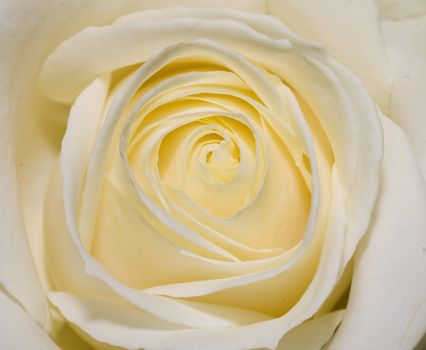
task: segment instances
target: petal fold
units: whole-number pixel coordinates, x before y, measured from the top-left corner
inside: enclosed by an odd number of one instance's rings
[[[340,323],[344,315],[344,310],[340,310],[338,311],[332,312],[320,317],[308,321],[296,327],[287,333],[281,340],[276,350],[318,350],[327,343]]]

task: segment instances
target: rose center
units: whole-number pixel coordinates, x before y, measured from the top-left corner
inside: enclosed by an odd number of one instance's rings
[[[202,142],[203,144],[199,152],[198,159],[200,165],[204,168],[210,179],[218,183],[224,183],[229,181],[236,176],[239,166],[239,151],[238,147],[232,139],[228,138],[226,139]]]
[[[232,216],[246,205],[252,195],[250,184],[254,182],[255,154],[255,146],[256,142],[247,127],[238,122],[233,123],[225,117],[216,116],[216,118],[208,118],[182,126],[169,134],[162,140],[158,156],[158,170],[162,184],[169,195],[175,197],[179,193],[211,215],[225,217]],[[242,134],[246,133],[247,137],[242,138]]]

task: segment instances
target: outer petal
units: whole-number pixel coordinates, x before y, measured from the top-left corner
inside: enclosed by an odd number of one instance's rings
[[[34,349],[47,350],[60,350],[40,327],[36,324],[24,310],[0,291],[0,349],[17,350],[30,350]]]
[[[411,11],[412,17],[402,18],[394,18],[397,14],[392,12],[388,9],[383,15],[394,15],[388,19],[381,23],[385,40],[394,77],[394,83],[391,96],[389,116],[403,128],[406,133],[415,153],[419,159],[420,165],[424,178],[426,178],[426,120],[424,106],[426,94],[426,3],[422,1],[423,7],[413,7]]]
[[[28,245],[18,194],[16,174],[15,154],[13,146],[13,133],[14,115],[16,108],[16,104],[20,102],[19,93],[14,87],[15,56],[18,54],[19,46],[22,42],[18,40],[12,40],[12,31],[18,25],[10,15],[5,8],[0,8],[0,21],[1,25],[0,38],[0,94],[0,158],[1,162],[0,169],[0,284],[15,298],[19,301],[34,319],[42,325],[47,326],[49,321],[47,305]],[[4,314],[3,307],[0,314]]]
[[[377,4],[371,0],[346,1],[334,0],[268,0],[268,13],[280,19],[297,33],[307,38],[321,43],[331,55],[347,66],[359,76],[381,108],[386,112],[389,98],[391,78],[389,74],[387,61],[378,18]]]
[[[197,349],[194,340],[203,336],[194,337],[194,333],[190,330],[162,321],[141,311],[127,307],[123,308],[113,304],[105,305],[103,302],[75,297],[61,293],[55,293],[51,296],[55,304],[60,298],[69,305],[66,311],[67,315],[72,321],[77,329],[82,329],[88,332],[86,336],[89,343],[102,338],[101,342],[132,349],[137,348],[143,338],[147,349],[164,349],[172,348],[177,349],[176,342],[181,342],[186,336],[187,349]],[[276,350],[318,350],[322,346],[327,343],[343,317],[344,311],[339,310],[306,322],[294,328],[283,337]],[[229,345],[220,338],[220,329],[208,329],[212,334],[216,332],[215,337],[216,345],[203,345],[202,349],[227,349]],[[242,345],[242,340],[236,337],[234,347],[240,349],[248,349]],[[157,336],[159,332],[168,333],[160,343]],[[116,344],[118,338],[120,343]]]
[[[383,349],[394,350],[413,349],[426,328],[426,187],[409,144],[403,132],[388,119],[383,117],[385,140],[385,155],[382,167],[382,187],[372,224],[370,233],[363,242],[355,261],[354,274],[348,307],[342,324],[329,350],[346,349]]]
[[[25,230],[19,203],[15,173],[14,163],[11,157],[13,153],[9,142],[10,138],[10,126],[5,119],[0,119],[0,158],[2,162],[0,169],[0,280],[0,286],[3,285],[5,289],[21,302],[22,304],[37,321],[44,326],[48,325],[48,316],[47,305],[35,267],[25,234]],[[0,101],[1,106],[7,106],[6,102]]]

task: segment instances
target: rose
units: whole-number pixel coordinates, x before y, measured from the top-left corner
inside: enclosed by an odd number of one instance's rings
[[[380,175],[381,176],[381,192],[376,205],[376,214],[370,228],[369,235],[364,247],[360,247],[359,256],[355,266],[355,274],[353,280],[350,300],[342,326],[330,346],[356,348],[360,342],[364,342],[362,347],[386,347],[387,348],[413,345],[416,339],[421,332],[421,312],[416,314],[417,319],[408,324],[409,320],[412,320],[413,312],[420,305],[422,280],[420,279],[420,287],[415,268],[416,263],[418,268],[421,267],[421,258],[418,257],[420,247],[414,247],[419,242],[416,235],[421,234],[423,225],[421,217],[419,214],[423,208],[424,198],[421,198],[421,181],[416,173],[415,162],[410,155],[409,147],[400,131],[384,118],[385,156]],[[338,147],[333,148],[336,157],[336,168],[340,167],[340,170],[334,170],[334,177],[339,176],[339,180],[344,182],[344,174],[346,172],[349,178],[352,172],[348,164],[350,161],[349,152],[347,149],[354,151],[354,156],[366,164],[362,178],[368,177],[368,181],[356,183],[360,194],[353,190],[351,192],[345,184],[342,187],[335,185],[333,189],[341,189],[345,195],[354,198],[349,195],[353,193],[358,194],[360,203],[340,205],[334,193],[332,203],[336,209],[344,209],[344,213],[337,214],[332,212],[331,218],[341,219],[345,213],[353,218],[362,205],[370,205],[363,208],[364,229],[361,221],[361,224],[358,222],[355,223],[361,226],[358,228],[358,237],[356,237],[353,242],[346,240],[354,237],[345,231],[345,244],[352,243],[352,250],[357,243],[357,241],[364,232],[366,223],[370,216],[371,206],[375,198],[374,188],[377,186],[377,176],[378,156],[380,156],[380,131],[377,129],[377,115],[372,111],[366,114],[368,117],[363,119],[362,113],[356,113],[356,106],[353,106],[355,117],[353,119],[348,119],[369,127],[364,130],[367,134],[363,135],[363,141],[367,143],[363,145],[369,153],[369,159],[363,159],[360,155],[364,156],[361,150],[354,150],[350,147],[351,139],[345,139],[340,144],[338,142],[338,135],[333,134],[328,128],[327,137],[331,143],[342,145],[341,151]],[[85,288],[82,278],[85,278],[77,275],[83,271],[78,260],[72,261],[66,279],[61,280],[61,274],[66,266],[60,264],[71,262],[67,260],[75,257],[71,256],[65,256],[65,262],[62,255],[72,253],[73,244],[65,243],[66,247],[61,247],[62,239],[67,239],[68,235],[61,238],[59,242],[55,242],[56,232],[60,232],[60,230],[54,231],[55,235],[52,237],[47,236],[46,246],[48,253],[47,255],[51,260],[43,262],[40,257],[44,256],[39,251],[40,247],[45,247],[35,237],[39,228],[34,216],[39,217],[39,208],[43,208],[39,204],[36,205],[32,200],[30,205],[27,203],[35,197],[47,190],[45,184],[40,185],[40,182],[44,179],[40,174],[34,174],[31,179],[26,178],[28,169],[35,170],[37,167],[29,165],[28,161],[23,154],[26,148],[17,148],[18,169],[20,165],[19,160],[24,159],[22,162],[23,170],[20,170],[20,188],[22,194],[21,198],[33,255],[37,262],[38,272],[43,279],[43,266],[47,266],[51,274],[55,278],[55,287],[74,292],[76,288]],[[6,266],[6,270],[2,270],[2,282],[7,290],[5,293],[9,292],[11,297],[22,303],[28,312],[41,323],[46,325],[46,321],[42,319],[46,314],[44,309],[43,296],[46,291],[40,291],[37,287],[31,295],[23,288],[30,283],[34,283],[37,286],[37,283],[30,263],[24,259],[28,259],[28,255],[22,255],[26,253],[25,246],[19,237],[20,231],[19,221],[16,220],[16,214],[20,212],[13,206],[14,202],[5,207],[5,214],[12,213],[6,222],[4,233],[7,235],[2,242],[8,250],[1,254],[6,263],[1,265]],[[98,317],[102,316],[104,319],[113,321],[117,313],[131,317],[136,308],[127,308],[119,304],[111,303],[111,299],[118,297],[108,295],[106,296],[99,290],[101,288],[97,285],[92,286],[96,298],[91,303],[89,298],[87,305],[84,304],[87,299],[81,298],[79,294],[58,294],[58,293],[49,293],[50,301],[57,306],[65,317],[74,326],[80,327],[85,337],[87,336],[101,337],[101,339],[97,339],[105,342],[109,335],[109,342],[116,345],[120,343],[126,346],[132,346],[129,342],[138,341],[133,338],[129,340],[128,336],[124,337],[117,327],[123,324],[119,322],[110,328],[108,325],[98,325],[89,319],[85,319],[83,314],[74,311],[91,311]],[[293,325],[287,325],[287,329],[281,325],[275,328],[274,324],[280,324],[275,320],[268,323],[255,323],[253,330],[256,339],[251,339],[241,335],[240,328],[228,326],[209,330],[206,334],[202,330],[196,332],[184,332],[183,338],[174,333],[174,336],[170,338],[178,346],[186,346],[190,341],[192,346],[210,346],[217,347],[214,342],[225,341],[222,347],[246,347],[265,345],[266,346],[272,346],[289,328],[303,321],[312,310],[307,312],[306,307],[300,312],[301,301],[297,301],[294,308],[291,308],[289,312],[283,314],[282,320],[292,318],[289,315],[292,311],[294,316],[296,308],[299,307],[299,314],[292,319]],[[90,85],[87,89],[81,89],[85,91],[80,96],[70,114],[70,120],[63,140],[62,156],[63,156],[62,167],[64,180],[70,186],[78,186],[78,176],[81,177],[81,173],[70,177],[71,167],[81,167],[85,164],[84,146],[87,146],[84,142],[87,142],[86,138],[91,131],[90,124],[79,130],[75,130],[79,126],[78,118],[82,114],[77,112],[83,108],[91,108],[91,113],[96,113],[96,106],[91,99],[102,94],[102,88],[105,82],[99,79]],[[328,340],[330,334],[334,329],[342,314],[341,313],[331,313],[327,315],[327,304],[333,303],[333,299],[336,298],[335,292],[338,297],[342,286],[338,284],[334,291],[316,315],[326,314],[326,315],[318,318],[315,321],[309,321],[290,331],[283,338],[283,345],[288,347],[291,342],[306,341],[309,334],[309,341],[319,341],[316,345],[321,345]],[[362,62],[362,57],[369,57],[364,52],[363,55],[355,57],[361,58],[347,61],[347,56],[338,53],[341,46],[337,45],[332,39],[339,39],[332,36],[315,38],[316,32],[309,33],[309,26],[304,25],[298,29],[302,33],[324,43],[328,48],[330,52],[349,66],[365,80],[377,102],[385,111],[386,103],[383,101],[383,91],[386,91],[384,82],[386,82],[385,75],[381,69],[373,72],[377,74],[366,74],[363,66],[357,63]],[[322,298],[327,297],[341,273],[346,261],[353,254],[350,248],[347,253],[338,246],[338,242],[334,241],[331,244],[320,245],[325,258],[331,256],[326,247],[340,254],[343,252],[343,261],[340,266],[333,266],[334,264],[326,264],[328,268],[325,275],[320,278],[321,283],[325,285],[325,291],[322,292],[317,306],[308,305],[316,310]],[[229,137],[213,144],[215,149],[206,149],[206,152],[211,152],[210,156],[213,158],[213,165],[226,165],[220,169],[219,175],[225,175],[228,176],[230,171],[238,160],[232,153],[233,147]],[[22,311],[16,305],[3,298],[3,303],[7,311],[4,314],[16,321],[25,322],[25,328],[21,325],[22,328],[11,327],[16,330],[36,332],[36,340],[43,344],[44,340],[39,329],[32,324]],[[391,316],[392,312],[388,312],[388,301],[393,301],[401,295],[410,295],[413,299],[396,309],[399,316],[402,320],[401,323],[395,324],[393,319],[384,316]],[[49,85],[49,74],[44,75],[45,89],[50,90],[50,94],[63,94],[63,90],[72,87],[74,75],[67,76],[67,84],[52,83],[52,73],[50,77],[50,85]],[[394,212],[402,197],[407,201],[415,203],[410,205],[410,213],[398,213],[398,220],[403,222],[402,226],[392,227],[394,224],[394,218],[389,217],[389,212]],[[36,157],[32,153],[31,156],[36,159],[38,165],[43,162],[43,173],[46,173],[45,169],[51,169],[50,162],[44,161],[50,155],[46,152],[43,144],[38,144],[31,149],[37,150]],[[309,148],[309,133],[303,132],[303,119],[298,121],[300,124],[287,126],[285,129],[296,130],[299,141],[302,139],[304,141],[302,147]],[[402,114],[397,114],[398,108],[393,112],[403,125],[406,125],[407,133],[416,135],[410,125],[418,125],[418,119],[414,119],[410,114],[410,119],[404,117],[404,108],[402,108]],[[353,80],[352,74],[345,71],[340,65],[328,61],[327,56],[320,56],[320,61],[325,59],[326,64],[333,66],[332,76],[340,76],[340,74],[346,74],[351,83],[356,84],[356,80]],[[401,251],[396,251],[391,243],[404,231],[409,233],[410,240],[402,245]],[[48,185],[51,195],[48,196],[47,209],[52,208],[52,202],[55,203],[55,196],[61,192],[55,189],[55,175]],[[342,89],[346,93],[352,92],[355,96],[351,96],[351,102],[357,97],[366,103],[367,106],[370,104],[367,96],[363,95],[363,89],[348,89],[348,87]],[[68,205],[68,213],[74,209],[69,204],[73,195],[79,192],[69,188],[63,193],[68,197],[64,201],[59,200],[58,209],[64,204]],[[164,330],[161,332],[160,339],[154,339],[148,347],[171,347],[163,337],[168,333]],[[321,147],[314,152],[311,150],[309,154],[311,162],[318,158],[317,166],[327,168],[324,165],[327,161],[321,160]],[[392,282],[396,280],[399,282],[401,271],[411,271],[404,281],[411,291],[409,294],[403,284],[396,289]],[[53,112],[46,108],[55,106],[51,104],[48,106],[37,105],[37,109],[50,116],[60,113],[62,109],[60,106]],[[58,221],[62,221],[62,215],[52,215],[48,210],[46,216],[46,224],[49,225],[59,216]],[[6,338],[7,347],[16,347],[19,340],[15,335],[11,339]],[[392,33],[395,25],[398,28],[401,25],[396,25],[391,22],[384,24],[385,33]],[[355,127],[340,126],[342,132],[354,132],[355,136],[360,137]],[[369,323],[361,322],[365,317],[365,309],[374,307],[374,312],[368,315],[370,317]],[[26,97],[25,106],[34,106],[34,101],[27,101],[24,87],[14,88]],[[5,94],[8,105],[14,107],[14,94]],[[70,340],[64,341],[64,334],[57,336],[58,343],[67,347]],[[206,337],[201,342],[194,342],[192,334],[203,334]],[[301,86],[297,90],[301,92],[301,98],[310,98],[304,95],[309,92],[309,88]],[[40,123],[38,120],[24,119],[22,125],[28,127],[31,122],[39,126]],[[17,116],[24,111],[6,110],[5,116]],[[10,89],[13,81],[16,84],[19,81],[19,74],[13,75],[13,80],[11,82],[7,81],[5,85]],[[329,98],[333,96],[331,89],[324,87],[321,83],[321,90]],[[376,335],[383,331],[383,329],[392,330],[392,334],[385,338]],[[407,103],[403,96],[394,99],[397,107]],[[205,42],[196,44],[206,50],[214,48],[210,43]],[[59,61],[59,69],[70,68],[67,61]],[[395,174],[394,163],[403,163],[399,174]],[[294,39],[296,43],[299,43],[302,49],[308,50],[308,43],[300,42],[299,39]],[[108,304],[108,307],[100,310],[92,307],[96,306],[96,303]],[[92,270],[87,270],[88,275],[99,275],[98,271],[93,270],[93,265],[89,265],[88,268],[92,268]],[[246,312],[244,319],[246,321],[248,316],[255,318],[260,316],[252,312]],[[18,268],[21,274],[10,274],[10,266]],[[294,15],[289,17],[286,21],[296,27],[299,22],[294,23]],[[321,23],[312,27],[326,29],[330,23]],[[320,198],[323,202],[320,208],[327,207],[323,204],[326,197],[326,191],[322,191]],[[24,127],[16,126],[18,137],[22,137]],[[137,318],[139,320],[143,319],[144,321],[149,322],[152,327],[152,318],[147,320],[140,313]],[[235,76],[232,78],[227,74],[221,76],[221,81],[229,81],[225,77],[229,77],[235,83]],[[309,75],[299,83],[316,81]],[[24,71],[26,73],[31,72],[31,64],[28,61],[24,67],[27,67]],[[191,317],[188,320],[179,320],[179,323],[200,321]],[[400,187],[396,193],[393,185],[397,181],[401,181]],[[309,48],[313,50],[306,55],[309,57],[316,54],[316,47]],[[124,182],[120,180],[125,180],[119,176],[113,179],[120,185]],[[260,71],[266,78],[271,77],[271,82],[277,82],[266,72]],[[390,270],[396,266],[391,263],[402,261],[397,270]],[[157,300],[156,298],[146,305],[147,308],[151,307],[151,309]],[[107,256],[103,262],[106,265],[111,262],[111,256]],[[394,236],[383,237],[385,232],[394,232]],[[40,65],[45,56],[44,54],[35,55],[39,57]],[[262,339],[265,335],[274,339],[269,342]],[[51,282],[47,278],[44,283],[46,290]],[[416,148],[418,139],[411,137],[411,140]],[[312,193],[315,193],[315,187],[318,188],[318,184],[312,183]],[[376,273],[379,271],[384,281],[377,279]],[[319,177],[323,182],[327,172],[323,170],[322,176]],[[247,309],[250,309],[250,306],[255,307],[263,303],[251,303]],[[233,68],[240,71],[244,67],[239,64]],[[40,138],[40,135],[30,129],[34,138],[36,137]],[[191,10],[191,17],[196,17],[197,10]],[[120,293],[126,292],[126,297],[132,296],[124,289],[120,289]],[[13,186],[8,189],[8,194],[13,195]],[[58,133],[50,130],[47,135],[56,135]],[[317,228],[321,224],[319,219],[314,222]],[[278,89],[285,89],[284,83],[276,87]],[[220,12],[223,17],[229,16],[228,12]],[[352,19],[356,22],[358,18],[351,12]],[[291,94],[286,97],[287,103],[291,102]],[[313,132],[313,138],[318,137],[319,131]],[[14,181],[12,177],[5,177],[5,181]],[[144,337],[140,344],[146,344],[148,340]],[[46,227],[44,231],[47,234],[53,231]],[[279,305],[276,300],[272,300],[272,306]],[[113,287],[116,286],[114,280],[108,281]],[[320,339],[316,339],[314,336],[317,332],[320,334]],[[393,135],[398,134],[397,142],[393,140]],[[212,318],[204,319],[203,322],[212,322]],[[393,47],[394,55],[401,53]],[[270,101],[268,107],[274,109],[273,103]],[[316,168],[310,164],[313,175]],[[250,16],[244,15],[244,19],[241,21],[248,20]],[[309,292],[301,293],[305,299]],[[102,21],[102,15],[97,14],[99,21]],[[47,122],[50,128],[52,125],[52,119]],[[117,263],[119,263],[126,257],[121,256]],[[286,135],[286,140],[291,140],[291,135]],[[72,227],[72,217],[67,224]],[[410,252],[410,257],[412,260],[408,260],[407,250]],[[87,289],[83,290],[82,294],[87,296]],[[401,59],[394,59],[396,66]],[[99,314],[102,310],[106,310],[107,314]],[[398,96],[399,89],[395,88],[396,93],[394,95]],[[50,139],[44,134],[42,140]],[[271,207],[260,206],[258,210]],[[10,254],[16,252],[18,248],[21,254]],[[58,35],[61,40],[67,35]],[[19,48],[22,45],[18,39],[17,45]],[[75,152],[76,148],[80,147],[81,152]],[[12,168],[5,167],[4,169],[10,172]],[[124,252],[128,252],[131,247],[126,247]],[[269,59],[268,55],[262,55],[264,59]],[[352,23],[345,18],[345,24]],[[201,21],[201,27],[208,21]],[[95,172],[100,168],[97,166],[93,168]],[[393,288],[390,290],[387,288],[391,283]],[[155,195],[159,193],[156,189],[152,194]],[[342,280],[343,287],[345,287],[345,278]],[[376,58],[377,50],[372,50]],[[9,74],[14,71],[11,69],[6,71]],[[372,186],[370,191],[364,186]],[[316,276],[321,272],[321,264]],[[287,10],[291,9],[290,4],[287,4]],[[37,42],[37,48],[40,50],[40,43]],[[322,119],[328,116],[321,113]],[[81,25],[76,21],[75,26],[78,27]],[[32,46],[28,44],[27,53]],[[260,89],[260,94],[265,91],[264,88]],[[226,209],[226,208],[217,207],[216,210]],[[140,326],[143,331],[148,327]],[[286,12],[280,12],[285,18]],[[318,16],[317,21],[325,17]],[[59,78],[53,74],[53,80]],[[125,192],[130,198],[131,192]],[[88,221],[94,216],[88,215]],[[291,289],[285,296],[291,295]],[[52,50],[57,45],[51,44]],[[255,168],[262,170],[262,165]],[[298,284],[302,279],[295,279]],[[385,288],[382,290],[380,288],[381,283]],[[48,71],[48,68],[44,68],[42,72]],[[79,71],[74,72],[78,78]],[[317,262],[311,258],[307,261]],[[266,330],[261,326],[267,324]],[[323,332],[315,331],[317,327]],[[307,117],[307,111],[305,110],[304,117]],[[338,152],[342,152],[339,160]],[[130,300],[132,303],[137,303],[138,301]],[[163,315],[165,319],[171,315]],[[243,38],[237,44],[242,44]],[[379,45],[373,45],[373,48],[379,47]],[[32,68],[38,72],[38,67]],[[57,146],[61,137],[55,143]],[[324,331],[322,327],[330,328]],[[73,306],[78,306],[80,308],[74,309]],[[215,309],[216,312],[225,310]],[[337,272],[331,268],[338,268]],[[73,157],[82,157],[73,160]],[[306,164],[305,171],[309,170]],[[56,183],[56,185],[62,186],[61,183]],[[100,202],[109,202],[107,199]],[[380,257],[377,258],[378,252],[380,252]],[[71,277],[76,277],[78,280],[74,280]],[[320,119],[324,124],[326,120]],[[68,115],[68,110],[63,111]],[[403,181],[398,179],[403,176]],[[300,198],[300,193],[295,198]],[[404,342],[401,344],[396,343],[400,341]],[[354,50],[350,50],[352,56]],[[58,155],[55,152],[53,158]],[[239,158],[242,164],[242,156]],[[42,189],[38,189],[37,186],[41,186]],[[130,213],[130,209],[124,211]],[[91,279],[88,283],[94,283]],[[104,293],[112,293],[109,290]],[[377,300],[377,297],[385,300]],[[207,316],[211,316],[207,310]],[[272,3],[271,12],[274,7]],[[336,101],[334,106],[339,104]],[[65,55],[65,59],[70,57]],[[276,61],[272,60],[272,65]],[[85,67],[88,62],[81,67]],[[48,63],[44,67],[49,67]],[[415,122],[410,122],[410,120],[415,120]],[[45,196],[40,196],[44,200]],[[389,248],[384,252],[384,248]],[[195,289],[191,288],[191,293]],[[238,295],[243,298],[243,294]],[[364,337],[359,337],[361,333]],[[231,118],[230,114],[226,117]],[[87,13],[90,14],[90,8]],[[78,19],[84,22],[84,19]],[[382,52],[379,51],[379,57]],[[132,238],[131,243],[135,241]],[[77,274],[71,274],[77,271]],[[132,281],[126,281],[131,284]],[[167,299],[161,299],[162,302]],[[218,201],[219,204],[224,202]],[[125,272],[131,271],[126,269]],[[43,29],[39,29],[43,33]],[[72,135],[78,131],[76,135]],[[122,155],[126,155],[125,151]],[[221,251],[216,253],[224,253]],[[216,322],[224,320],[216,320]],[[264,62],[265,65],[269,62]],[[314,129],[311,124],[311,129]],[[349,200],[349,203],[354,203]],[[86,232],[91,232],[86,229]],[[302,32],[308,30],[306,33]],[[323,185],[322,188],[327,187]],[[70,304],[72,302],[77,304]],[[90,97],[89,101],[86,101]]]
[[[385,117],[381,117],[384,137],[384,160],[379,170],[382,151],[380,120],[369,97],[353,72],[361,77],[380,108],[400,122],[421,158],[421,140],[416,129],[420,122],[415,116],[420,99],[404,97],[401,88],[419,88],[422,79],[406,82],[406,75],[420,68],[406,65],[397,42],[385,41],[396,75],[390,111],[386,106],[388,77],[377,24],[366,7],[342,8],[342,22],[330,21],[324,5],[308,22],[296,20],[304,5],[270,3],[269,10],[298,32],[325,45],[329,53],[296,36],[270,18],[227,10],[176,9],[132,14],[109,27],[78,30],[91,24],[107,24],[113,17],[147,5],[123,4],[98,14],[99,4],[87,5],[80,18],[73,17],[67,33],[55,32],[45,48],[39,41],[23,44],[24,35],[8,44],[10,58],[17,46],[36,55],[36,63],[24,62],[26,78],[39,75],[43,92],[61,102],[74,103],[71,111],[40,96],[40,91],[17,73],[11,60],[5,60],[5,109],[6,143],[12,126],[16,129],[16,157],[21,200],[32,256],[25,245],[14,190],[13,167],[5,163],[3,181],[8,194],[2,238],[2,276],[4,315],[22,324],[15,332],[32,332],[41,346],[48,346],[40,331],[11,300],[19,301],[33,318],[50,330],[45,294],[71,326],[97,347],[104,343],[134,348],[233,348],[274,347],[283,335],[281,346],[320,346],[327,342],[344,313],[331,311],[351,277],[350,269],[343,270],[369,224],[367,239],[357,249],[350,299],[342,324],[329,346],[337,348],[408,348],[414,345],[423,329],[422,298],[425,284],[420,275],[425,260],[419,243],[424,232],[424,186],[404,134]],[[184,127],[211,137],[196,147],[198,158],[190,157],[189,188],[176,178],[177,163],[163,164],[163,171],[156,173],[156,159],[145,157],[151,141],[168,138],[169,147],[158,151],[158,161],[171,158],[175,139],[181,140]],[[256,237],[256,230],[275,214],[272,202],[287,214],[285,227],[296,233],[302,230],[296,226],[308,222],[302,243],[298,236]],[[182,191],[211,215],[230,216],[252,199],[258,219],[250,216],[226,226],[223,220],[205,222],[210,217],[178,196],[172,185]],[[345,51],[349,27],[364,20],[372,37],[355,36],[351,39],[368,52]],[[421,18],[403,22],[386,21],[382,25],[385,38],[408,35],[401,28],[422,25]],[[136,79],[146,80],[141,113],[132,122],[130,100]],[[182,248],[178,252],[141,230],[137,212],[167,240]],[[144,60],[148,62],[131,77],[122,69],[108,81],[109,70]],[[140,51],[131,41],[154,28],[155,38]],[[130,237],[120,242],[110,227],[119,223],[121,214]],[[73,335],[67,327],[59,333],[49,330],[61,346],[69,346]],[[156,104],[167,103],[175,116],[162,124]],[[92,243],[95,213],[103,225],[100,243]],[[139,263],[160,264],[154,277],[135,268]],[[62,135],[61,115],[69,119],[61,149],[61,170],[56,167]],[[26,346],[12,333],[2,339],[9,348]],[[179,115],[180,94],[196,94],[198,98],[188,103]],[[266,233],[277,234],[282,214],[278,212]],[[204,192],[211,187],[232,189],[221,196],[209,192],[208,202]],[[171,69],[160,78],[148,80],[166,62]],[[281,137],[290,154],[282,156],[275,139]],[[404,295],[411,298],[392,310],[388,305]],[[138,248],[149,241],[148,258],[138,256]],[[189,66],[173,60],[178,57],[197,57]],[[224,265],[219,272],[206,270],[206,262]],[[285,183],[278,180],[278,165],[287,170]],[[405,43],[410,61],[417,59],[410,43]],[[50,23],[36,32],[40,36],[57,25]],[[283,191],[296,202],[289,205],[279,194]],[[108,182],[107,189],[96,186],[102,175]],[[330,57],[330,53],[352,69],[352,73]],[[160,257],[159,248],[178,257]],[[142,161],[151,171],[148,175],[138,167]],[[382,16],[394,16],[389,4]],[[17,96],[10,92],[19,91],[21,109],[17,109]],[[105,119],[95,124],[105,105]],[[211,186],[207,188],[196,179],[207,179]],[[35,144],[21,143],[29,134]],[[63,228],[62,206],[69,226]],[[183,160],[186,154],[176,153],[172,159]],[[257,108],[263,122],[257,120],[252,108]],[[146,234],[139,244],[135,231]],[[112,113],[124,109],[126,119]],[[141,132],[136,124],[147,116]],[[71,13],[80,7],[69,3]],[[294,158],[298,167],[291,167],[290,157]],[[399,243],[402,232],[408,240]],[[210,39],[197,42],[198,35]],[[35,258],[37,274],[30,262]],[[211,93],[229,98],[212,98]],[[90,256],[83,245],[92,247]],[[302,323],[316,313],[316,319]],[[268,172],[265,183],[258,181]],[[128,161],[124,168],[120,156]]]

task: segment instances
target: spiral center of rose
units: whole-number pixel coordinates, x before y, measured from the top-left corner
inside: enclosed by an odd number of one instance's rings
[[[293,120],[300,117],[296,97],[283,80],[248,61],[210,43],[198,43],[172,47],[162,60],[157,57],[138,67],[130,67],[112,76],[112,86],[109,90],[103,117],[105,126],[97,140],[97,152],[107,155],[105,172],[98,176],[105,176],[104,186],[98,189],[102,197],[97,212],[96,222],[82,224],[89,233],[93,229],[93,235],[89,244],[91,253],[117,278],[133,288],[147,288],[163,283],[170,283],[197,279],[199,275],[183,276],[185,270],[174,266],[154,267],[162,273],[154,276],[145,273],[141,266],[151,266],[151,254],[141,254],[141,249],[149,243],[164,251],[163,239],[187,252],[222,264],[271,258],[294,250],[301,242],[310,210],[311,192],[311,170],[302,162],[306,150]],[[102,184],[94,183],[94,188]],[[96,176],[88,175],[89,180]]]
[[[200,161],[204,162],[204,164],[210,172],[215,173],[223,180],[223,175],[226,175],[222,171],[226,173],[226,170],[233,169],[237,166],[239,161],[238,156],[234,154],[235,145],[233,141],[229,139],[224,139],[219,141],[205,142],[202,147],[200,151]]]

